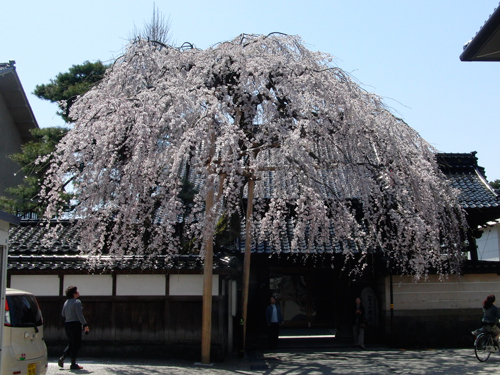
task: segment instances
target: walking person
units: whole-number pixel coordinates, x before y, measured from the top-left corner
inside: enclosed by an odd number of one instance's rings
[[[276,304],[276,300],[273,296],[270,299],[270,305],[266,309],[266,319],[268,327],[268,344],[270,349],[276,349],[279,335],[279,328],[281,323],[283,322],[283,318],[280,306]]]
[[[359,297],[355,299],[355,304],[353,318],[353,329],[354,345],[365,349],[364,342],[364,334],[366,325],[365,310]]]
[[[83,310],[81,302],[78,298],[81,296],[76,286],[69,286],[65,292],[67,299],[63,307],[61,315],[65,320],[65,331],[69,342],[58,362],[59,367],[63,367],[65,358],[69,355],[71,359],[71,363],[70,370],[80,370],[84,368],[76,363],[76,361],[78,352],[81,346],[82,336],[82,329],[87,335],[89,331],[89,328],[83,314]]]

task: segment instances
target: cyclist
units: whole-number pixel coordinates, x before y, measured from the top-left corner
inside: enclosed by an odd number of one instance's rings
[[[500,335],[500,329],[497,324],[500,318],[500,309],[494,305],[495,301],[495,295],[489,295],[483,303],[483,314],[482,323],[484,331],[491,333],[495,338],[494,342],[498,346],[498,339]]]

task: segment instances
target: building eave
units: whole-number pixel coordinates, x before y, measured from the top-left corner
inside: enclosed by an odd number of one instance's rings
[[[475,36],[475,37],[464,45],[464,50],[460,56],[460,61],[500,61],[500,7],[499,5]]]
[[[33,139],[30,129],[39,128],[38,124],[32,110],[25,92],[22,86],[13,61],[0,64],[0,94],[5,100],[7,107],[20,134],[23,142],[26,142]]]
[[[12,225],[19,225],[20,223],[20,218],[14,215],[1,211],[0,212],[0,221],[3,221],[8,223]]]

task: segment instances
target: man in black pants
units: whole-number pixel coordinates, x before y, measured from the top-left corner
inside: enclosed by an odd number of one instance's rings
[[[268,328],[268,341],[270,349],[276,349],[279,335],[279,325],[283,322],[283,318],[279,304],[276,304],[276,301],[274,297],[270,297],[270,304],[266,310],[266,317]]]
[[[75,370],[79,370],[84,368],[76,363],[77,354],[81,346],[82,334],[82,327],[87,335],[89,331],[89,328],[83,315],[83,311],[81,301],[79,300],[80,294],[76,286],[69,286],[65,292],[67,299],[63,307],[61,314],[65,320],[65,330],[69,342],[58,362],[59,367],[63,367],[65,358],[69,354],[71,361],[70,369]]]

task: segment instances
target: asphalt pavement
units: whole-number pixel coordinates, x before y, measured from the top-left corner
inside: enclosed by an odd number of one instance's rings
[[[500,353],[493,353],[488,362],[482,363],[476,359],[473,348],[459,349],[438,349],[416,350],[393,349],[381,347],[362,349],[347,347],[343,348],[287,349],[280,350],[247,352],[245,358],[239,358],[235,355],[229,355],[225,361],[207,365],[185,360],[118,359],[82,358],[79,362],[84,370],[70,370],[68,363],[62,370],[58,367],[56,358],[50,358],[47,375],[61,375],[74,373],[85,374],[106,375],[170,374],[174,375],[195,374],[219,375],[226,374],[269,374],[298,375],[340,374],[455,374],[489,374],[500,374]]]

